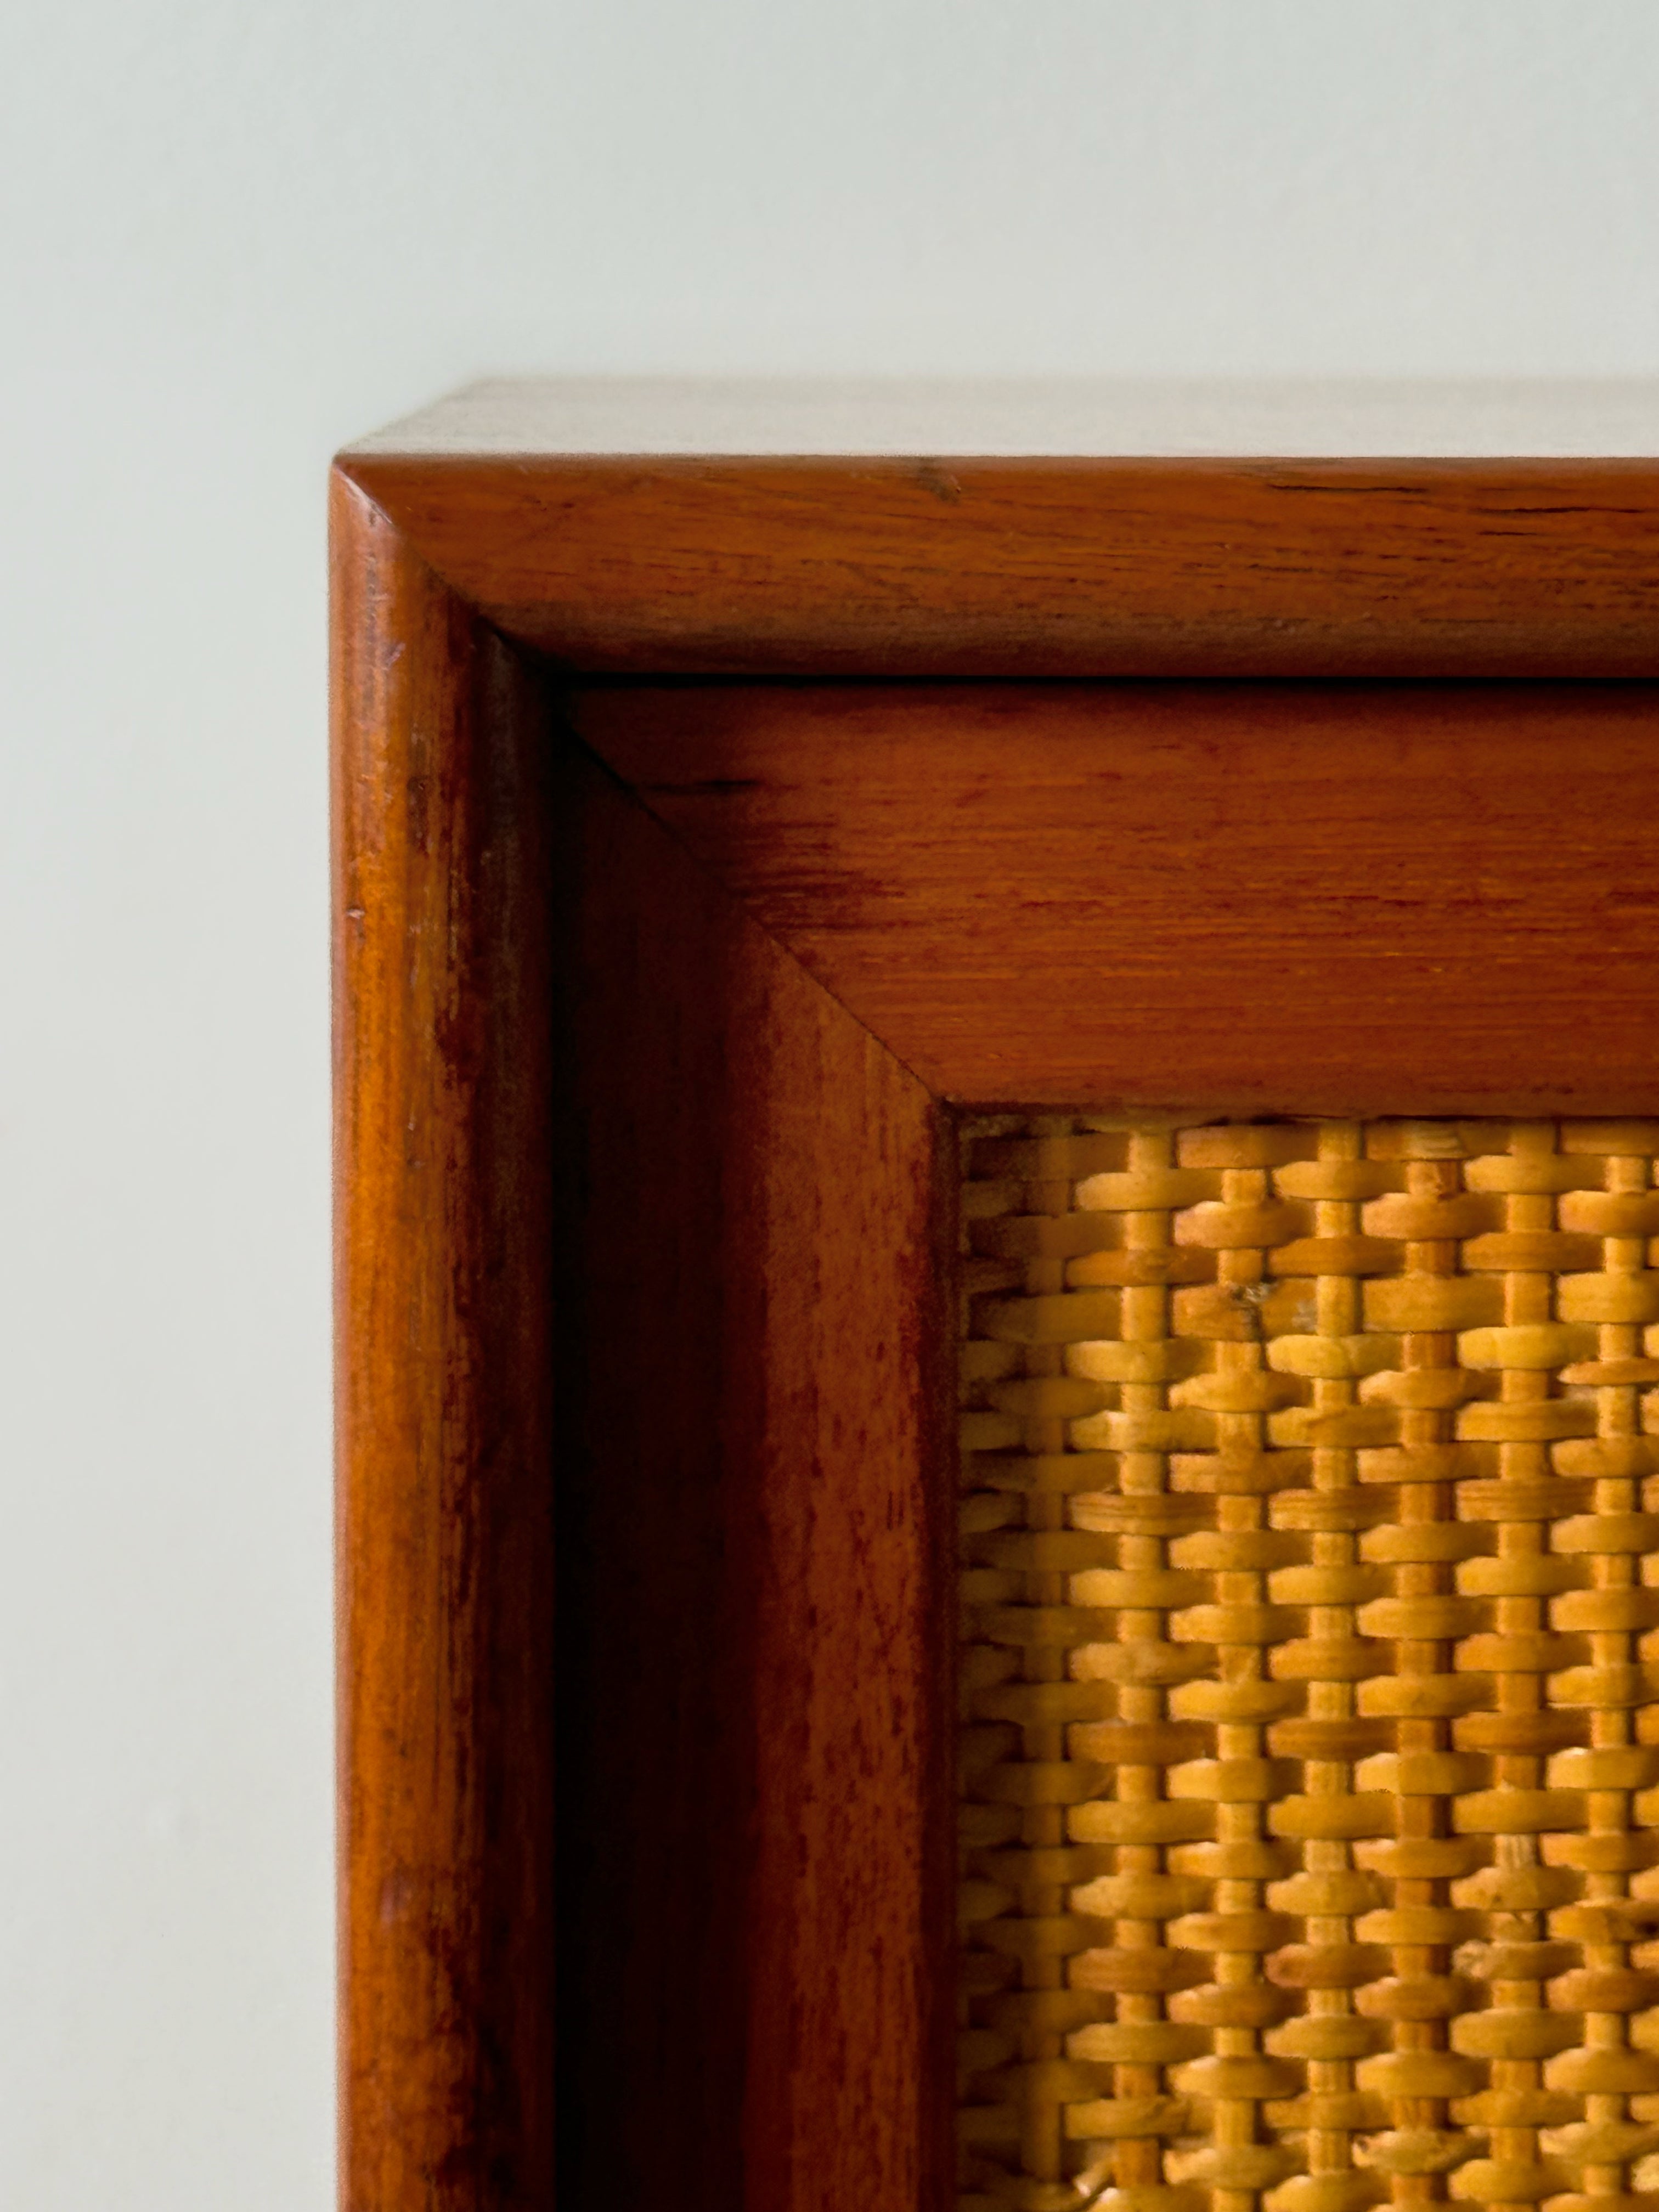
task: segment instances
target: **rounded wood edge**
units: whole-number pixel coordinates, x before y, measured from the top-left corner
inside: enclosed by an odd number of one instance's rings
[[[382,507],[440,574],[503,633],[576,672],[798,677],[1626,678],[1659,676],[1659,462],[1643,460],[1007,460],[983,458],[775,459],[444,454],[343,456],[339,469]]]
[[[337,476],[331,501],[336,1196],[341,2202],[345,2212],[501,2212],[551,2203],[550,1679],[547,1199],[542,1146],[548,1085],[544,809],[531,791],[542,754],[538,703],[526,674],[359,489]]]

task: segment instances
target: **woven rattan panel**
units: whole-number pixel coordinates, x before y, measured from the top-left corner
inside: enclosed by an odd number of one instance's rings
[[[1659,1427],[1659,1123],[1288,1122],[1221,1127],[1055,1119],[972,1124],[966,1133],[961,2139],[969,2212],[1072,2212],[1097,2197],[1127,2212],[1322,2212],[1448,2198],[1594,2212],[1659,2203],[1659,1457],[1644,1431]]]

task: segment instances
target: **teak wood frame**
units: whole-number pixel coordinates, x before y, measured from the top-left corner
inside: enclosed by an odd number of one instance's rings
[[[566,2209],[936,2212],[948,2187],[950,1705],[947,1391],[953,1106],[1006,1101],[1338,1112],[1655,1109],[1654,773],[1659,736],[1659,468],[1648,464],[732,461],[348,454],[333,479],[340,1543],[342,2201],[350,2212],[547,2207],[554,2192],[555,1947],[559,1954],[561,2175]]]

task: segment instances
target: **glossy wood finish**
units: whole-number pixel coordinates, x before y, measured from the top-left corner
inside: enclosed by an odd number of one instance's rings
[[[1227,461],[951,456],[823,459],[526,455],[511,458],[369,453],[343,464],[442,575],[503,632],[574,671],[882,677],[1659,677],[1659,464],[1647,461]]]
[[[916,2212],[947,2185],[950,1887],[948,1344],[950,1133],[930,1096],[549,719],[542,686],[348,483],[336,498],[343,2202],[348,2212],[514,2212],[553,2202],[555,1903],[562,2008],[557,2153],[564,2203]],[[555,1493],[558,1528],[558,1711],[553,1692]],[[555,1734],[562,1863],[552,1849]]]
[[[951,1939],[948,1673],[951,1506],[946,1228],[952,1155],[929,1095],[602,774],[567,755],[560,786],[563,1097],[556,1146],[568,1175],[560,1273],[561,2201],[763,2212],[932,2212],[947,2184]]]
[[[1640,686],[627,686],[588,688],[574,710],[584,737],[826,986],[938,1092],[957,1100],[1327,1114],[1650,1110],[1658,1067],[1659,690]]]
[[[545,709],[532,677],[348,484],[334,500],[337,1342],[342,2201],[349,2212],[546,2205],[551,2184],[551,1568],[549,1108],[550,1066]]]
[[[1056,675],[1658,674],[1659,475],[1649,464],[681,459],[381,451],[348,456],[335,481],[336,916],[338,1024],[343,2201],[349,2212],[543,2212],[555,2191],[554,1958],[559,1954],[559,2189],[567,2209],[933,2212],[945,2176],[944,1536],[942,1099],[1347,1110],[1652,1107],[1652,702],[1646,691],[1069,687]],[[981,676],[983,687],[594,685],[550,696],[539,653],[583,671]]]

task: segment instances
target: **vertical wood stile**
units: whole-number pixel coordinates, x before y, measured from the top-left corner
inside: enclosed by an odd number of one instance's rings
[[[345,2212],[544,2212],[552,2189],[552,1897],[550,1026],[545,708],[532,674],[431,572],[360,490],[337,477],[334,488],[334,819],[342,2138],[341,2192]]]

